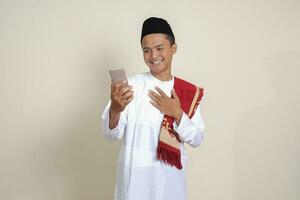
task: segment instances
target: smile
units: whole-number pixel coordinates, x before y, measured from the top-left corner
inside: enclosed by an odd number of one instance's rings
[[[152,64],[161,64],[159,63],[163,62],[164,59],[160,59],[162,60],[152,61],[149,62]]]

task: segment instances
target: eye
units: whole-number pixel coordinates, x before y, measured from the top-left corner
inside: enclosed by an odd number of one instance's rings
[[[158,47],[157,50],[159,51],[163,49],[162,47]]]
[[[144,49],[143,52],[145,53],[149,53],[149,50],[148,49]]]

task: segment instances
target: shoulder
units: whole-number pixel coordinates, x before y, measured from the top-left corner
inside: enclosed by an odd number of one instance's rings
[[[202,90],[204,89],[201,87],[199,87],[192,83],[179,77],[175,76],[174,79],[175,82],[179,85],[183,87],[190,88],[200,88]]]
[[[197,86],[194,84],[181,78],[175,76],[174,79],[174,88],[186,94],[189,93],[191,94],[200,93],[198,94],[202,97],[204,93],[204,89],[201,87]]]

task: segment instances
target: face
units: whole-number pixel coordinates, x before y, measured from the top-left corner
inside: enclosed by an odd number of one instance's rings
[[[142,45],[144,60],[150,69],[150,72],[155,76],[163,78],[169,78],[171,74],[171,64],[173,56],[176,52],[176,44],[170,45],[170,43],[165,34],[157,33],[153,34],[150,34],[145,36],[142,41]]]

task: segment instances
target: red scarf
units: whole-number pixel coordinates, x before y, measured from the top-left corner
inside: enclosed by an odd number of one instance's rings
[[[168,164],[172,166],[176,166],[178,169],[182,169],[180,147],[180,143],[183,142],[173,128],[174,118],[167,115],[164,115],[162,124],[160,132],[159,140],[157,150],[157,159],[163,161]],[[194,115],[195,111],[198,106],[203,95],[203,88],[196,87],[196,86],[188,82],[178,78],[174,76],[174,88],[180,100],[182,110],[190,119]]]

